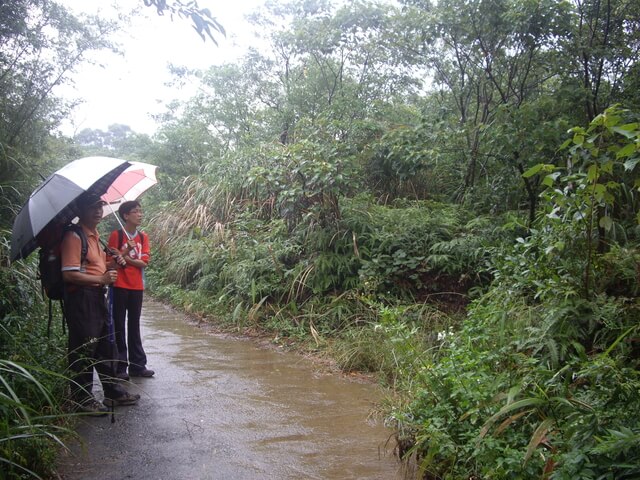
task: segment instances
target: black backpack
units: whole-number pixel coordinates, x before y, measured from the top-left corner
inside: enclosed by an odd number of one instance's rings
[[[49,299],[49,318],[47,331],[49,335],[52,318],[52,300],[59,300],[63,314],[63,330],[64,328],[64,307],[63,303],[64,293],[64,283],[61,268],[61,254],[60,245],[63,237],[69,230],[77,233],[81,240],[81,265],[85,263],[88,249],[88,243],[87,238],[81,226],[72,224],[65,227],[59,235],[46,247],[41,247],[39,253],[38,276],[40,280],[43,294]]]

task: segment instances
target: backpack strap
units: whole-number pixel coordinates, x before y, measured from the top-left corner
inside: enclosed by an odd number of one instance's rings
[[[48,317],[47,332],[47,336],[49,339],[51,330],[52,318],[53,300],[50,298],[48,298],[49,305],[48,306]],[[65,313],[64,306],[64,302],[61,298],[59,301],[60,307],[62,313],[61,320],[61,326],[63,335],[66,334]]]
[[[68,231],[73,231],[78,235],[81,240],[81,261],[80,259],[81,267],[85,263],[88,251],[88,241],[85,233],[83,229],[80,225],[72,224],[67,227]]]
[[[60,302],[60,306],[62,314],[61,321],[62,319],[62,330],[63,334],[66,334],[66,324],[65,320],[66,316],[64,305],[64,301],[62,299],[58,302]]]
[[[52,321],[52,301],[49,297],[48,300],[48,314],[47,333],[47,337],[50,337],[50,333]],[[63,326],[64,324],[64,314],[63,316]],[[44,293],[44,288],[43,290],[43,295]]]
[[[85,264],[87,256],[88,250],[88,240],[86,235],[83,229],[80,225],[72,224],[67,227],[67,231],[72,231],[78,235],[81,241],[81,248],[80,269]],[[63,334],[65,331],[65,320],[66,316],[64,306],[64,302],[61,298],[60,302],[60,306],[62,314],[61,321]]]
[[[82,227],[76,224],[70,224],[64,228],[63,234],[68,231],[73,231],[81,238],[81,257],[80,261],[81,267],[86,261],[88,250],[88,241],[86,236]],[[61,319],[62,333],[66,334],[66,327],[65,320],[66,316],[62,297],[59,301],[62,314]],[[52,319],[52,305],[53,301],[49,297],[49,310],[47,330],[47,335],[49,338]],[[44,288],[43,293],[44,295]]]

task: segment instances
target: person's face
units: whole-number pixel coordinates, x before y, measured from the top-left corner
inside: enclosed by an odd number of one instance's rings
[[[103,207],[102,203],[98,202],[94,204],[86,207],[81,211],[79,216],[80,220],[84,223],[88,225],[95,226],[99,224],[103,217]]]
[[[137,226],[141,225],[143,218],[143,212],[141,207],[137,206],[126,214],[125,215],[125,221],[133,225]]]

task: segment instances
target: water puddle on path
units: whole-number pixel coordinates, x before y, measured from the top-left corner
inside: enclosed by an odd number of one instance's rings
[[[184,316],[152,300],[146,300],[143,309],[143,337],[150,368],[156,371],[155,378],[134,378],[127,386],[143,395],[137,406],[116,408],[115,423],[106,418],[88,418],[80,423],[78,430],[85,445],[72,445],[72,453],[61,458],[60,477],[67,480],[86,480],[100,478],[150,480],[196,480],[319,479],[323,480],[366,479],[396,479],[398,464],[392,453],[391,431],[369,417],[381,394],[377,386],[352,382],[338,375],[319,374],[311,362],[296,355],[256,347],[253,342],[210,334],[188,322]]]

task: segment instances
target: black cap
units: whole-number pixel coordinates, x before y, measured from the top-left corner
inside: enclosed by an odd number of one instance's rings
[[[104,206],[108,203],[103,200],[100,196],[93,193],[84,193],[78,200],[79,205],[82,207],[89,207],[99,203]]]

